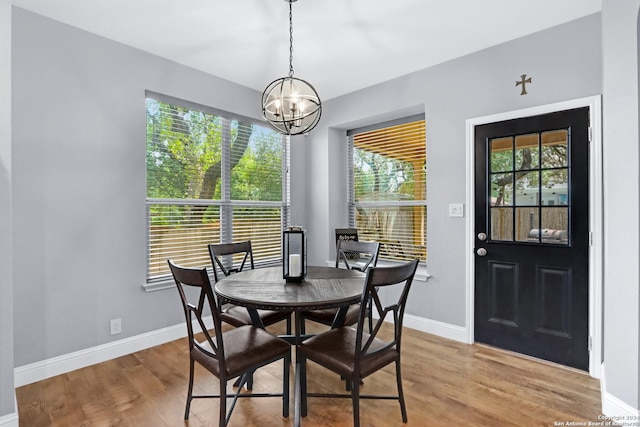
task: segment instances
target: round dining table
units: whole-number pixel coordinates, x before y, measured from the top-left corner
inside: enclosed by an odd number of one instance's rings
[[[345,314],[349,306],[360,302],[364,289],[365,272],[331,267],[309,266],[304,280],[300,282],[286,282],[283,276],[283,270],[280,266],[247,270],[224,277],[215,284],[215,292],[221,303],[229,303],[247,308],[255,326],[264,328],[257,311],[258,309],[294,311],[295,335],[280,335],[296,348],[294,419],[294,426],[300,426],[300,416],[307,416],[306,381],[306,370],[303,358],[298,351],[298,345],[309,336],[301,335],[302,325],[301,311],[331,308],[338,308],[332,327],[343,326]]]
[[[300,311],[347,306],[358,302],[363,292],[365,274],[356,270],[349,270],[338,268],[309,266],[305,280],[298,282],[286,282],[283,276],[282,267],[272,267],[247,270],[225,277],[217,282],[215,286],[215,293],[221,298],[230,303],[256,309],[283,310],[289,310]]]

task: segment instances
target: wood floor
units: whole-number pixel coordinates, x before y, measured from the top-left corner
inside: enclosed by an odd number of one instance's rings
[[[601,410],[599,382],[586,374],[516,356],[482,346],[463,344],[406,328],[403,338],[403,381],[408,412],[408,423],[403,425],[398,403],[394,401],[368,400],[361,401],[361,426],[553,426],[555,422],[580,421],[597,421]],[[29,427],[52,426],[129,426],[133,427],[190,426],[217,426],[218,405],[215,399],[199,399],[192,402],[190,420],[183,421],[188,374],[187,339],[182,339],[18,388],[17,392],[20,426]],[[231,417],[230,426],[280,427],[293,425],[293,410],[289,419],[281,417],[281,401],[277,398],[240,399]],[[352,426],[351,402],[347,399],[309,398],[309,415],[301,421],[304,426]],[[311,362],[308,369],[309,392],[342,392],[344,388],[338,377]],[[365,379],[361,393],[395,392],[395,376],[392,366]],[[254,392],[281,390],[281,364],[275,364],[256,372]],[[217,382],[206,370],[196,369],[196,392],[216,393]]]

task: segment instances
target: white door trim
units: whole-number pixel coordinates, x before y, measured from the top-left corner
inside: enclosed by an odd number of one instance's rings
[[[577,108],[589,107],[591,134],[589,165],[590,182],[589,195],[590,199],[589,216],[589,225],[591,236],[591,243],[589,251],[589,334],[590,338],[589,361],[589,374],[595,378],[600,378],[602,357],[602,286],[603,264],[603,222],[602,165],[602,106],[601,97],[599,95],[486,116],[466,120],[466,201],[469,213],[466,217],[466,269],[465,273],[467,286],[466,297],[466,329],[468,333],[467,340],[470,344],[474,342],[474,273],[475,265],[474,246],[475,220],[474,209],[475,205],[474,190],[474,140],[475,126],[507,120],[545,114]]]

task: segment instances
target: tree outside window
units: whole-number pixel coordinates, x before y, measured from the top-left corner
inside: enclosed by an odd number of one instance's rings
[[[426,157],[425,122],[423,116],[417,120],[403,120],[401,124],[384,125],[371,129],[348,131],[348,140],[351,160],[350,177],[350,226],[358,228],[359,239],[381,242],[380,259],[409,260],[417,257],[426,261]]]
[[[223,113],[201,106],[155,94],[148,94],[146,101],[147,134],[146,149],[148,234],[148,281],[163,279],[170,275],[166,261],[169,257],[184,265],[201,267],[210,265],[207,244],[212,243],[251,240],[257,265],[265,265],[279,262],[281,233],[288,212],[286,164],[287,140],[281,135],[256,121]]]

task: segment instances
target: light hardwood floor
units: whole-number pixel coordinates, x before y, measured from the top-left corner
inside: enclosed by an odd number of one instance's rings
[[[406,328],[403,337],[403,370],[405,395],[408,411],[408,424],[402,424],[398,402],[393,401],[361,400],[361,426],[554,426],[554,422],[581,421],[597,421],[601,411],[599,381],[591,378],[587,374],[521,357],[479,345],[467,345]],[[21,427],[60,426],[130,426],[134,427],[189,426],[217,426],[217,400],[199,399],[192,402],[190,420],[183,420],[188,373],[188,359],[186,338],[18,388],[17,395]],[[281,417],[281,401],[277,398],[256,398],[239,400],[231,418],[230,426],[279,427],[293,425],[293,411],[288,419]],[[345,399],[309,398],[309,415],[301,421],[304,426],[352,426],[351,400]],[[344,386],[338,377],[311,362],[308,369],[309,392],[343,392]],[[395,376],[392,366],[365,379],[361,392],[369,394],[395,392]],[[281,386],[281,364],[275,364],[256,372],[254,391],[279,391]],[[217,380],[204,369],[196,369],[196,392],[216,392]]]

